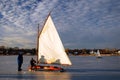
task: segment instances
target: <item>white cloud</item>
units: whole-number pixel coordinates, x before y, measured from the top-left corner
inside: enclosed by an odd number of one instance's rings
[[[32,46],[36,47],[36,41],[35,43],[36,38],[37,28],[37,24],[42,22],[43,24],[43,17],[44,15],[44,19],[48,13],[50,10],[50,9],[54,7],[54,5],[57,1],[58,0],[53,0],[51,1],[47,0],[38,2],[37,0],[25,0],[20,2],[19,0],[18,1],[16,0],[2,0],[4,1],[0,1],[1,2],[0,5],[0,12],[3,16],[3,17],[0,21],[1,25],[0,26],[0,32],[2,29],[2,33],[1,33],[3,37],[2,37],[0,45],[5,44],[9,45],[7,46],[12,46],[29,47],[34,47]]]
[[[84,46],[88,47],[88,46],[92,41],[99,45],[101,42],[101,46],[104,46],[104,44],[114,45],[114,44],[118,43],[118,41],[113,39],[115,42],[108,43],[107,41],[112,38],[116,38],[120,40],[117,36],[119,35],[119,31],[118,30],[120,27],[120,22],[119,24],[120,16],[119,12],[120,10],[119,5],[120,1],[118,0],[117,2],[109,0],[94,0],[96,1],[88,0],[40,0],[14,0],[4,0],[0,1],[0,14],[4,16],[0,17],[0,33],[3,38],[0,44],[0,45],[4,44],[8,44],[11,46],[19,46],[17,45],[24,46],[25,43],[26,48],[27,47],[31,45],[31,44],[35,46],[35,42],[37,33],[37,26],[39,22],[40,26],[40,27],[44,25],[43,24],[49,12],[53,9],[52,13],[51,14],[54,22],[60,35],[66,47],[80,47]],[[104,38],[104,40],[99,41],[98,38]],[[107,43],[103,42],[106,41]],[[27,43],[28,46],[26,46]]]

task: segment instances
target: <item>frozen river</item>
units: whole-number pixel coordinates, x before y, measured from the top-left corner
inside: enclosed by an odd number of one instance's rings
[[[28,65],[29,67],[29,62],[32,56],[24,56],[24,62],[22,66],[23,71],[22,72],[18,72],[17,69],[17,56],[0,56],[0,80],[120,80],[120,56],[103,56],[103,58],[99,59],[98,59],[94,56],[70,56],[70,60],[71,60],[73,65],[65,68],[68,71],[64,72],[44,72],[40,71],[32,72],[27,71]]]

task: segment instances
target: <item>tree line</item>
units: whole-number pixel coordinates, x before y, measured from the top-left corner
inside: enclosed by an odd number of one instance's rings
[[[105,48],[107,49],[66,49],[64,50],[68,53],[66,54],[73,55],[96,55],[94,54],[98,51],[96,50],[99,50],[101,54],[108,55],[120,55],[120,49],[111,49]]]
[[[36,53],[36,49],[35,48],[31,49],[23,49],[25,48],[20,49],[19,47],[13,47],[15,48],[10,47],[0,46],[0,55],[18,55],[19,52],[20,54],[20,52],[24,54],[25,55],[35,55]]]
[[[101,54],[107,54],[114,55],[118,55],[119,54],[120,56],[120,49],[107,49],[109,48],[103,49],[72,49],[66,48],[65,51],[68,55],[91,55],[91,51],[97,52],[97,50],[99,50]],[[19,52],[21,52],[25,55],[36,55],[36,48],[28,49],[23,49],[25,48],[20,49],[19,47],[13,47],[15,48],[10,47],[0,46],[0,55],[18,55]]]

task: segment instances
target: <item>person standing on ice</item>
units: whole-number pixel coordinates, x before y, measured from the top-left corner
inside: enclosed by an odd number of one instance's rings
[[[23,60],[23,55],[24,54],[20,53],[19,52],[17,60],[18,62],[18,71],[22,71],[21,66],[22,68]]]

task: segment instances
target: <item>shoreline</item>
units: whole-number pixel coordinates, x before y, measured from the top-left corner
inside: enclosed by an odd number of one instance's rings
[[[69,54],[68,56],[97,56],[93,54],[87,54],[77,55],[73,55]],[[120,54],[101,54],[101,56],[120,56]],[[4,55],[0,54],[0,56],[19,56],[17,55]],[[35,55],[26,55],[26,54],[23,56],[37,56]]]
[[[67,55],[70,56],[97,56],[93,54],[83,54],[81,55]],[[101,54],[101,56],[120,56],[120,54]]]

